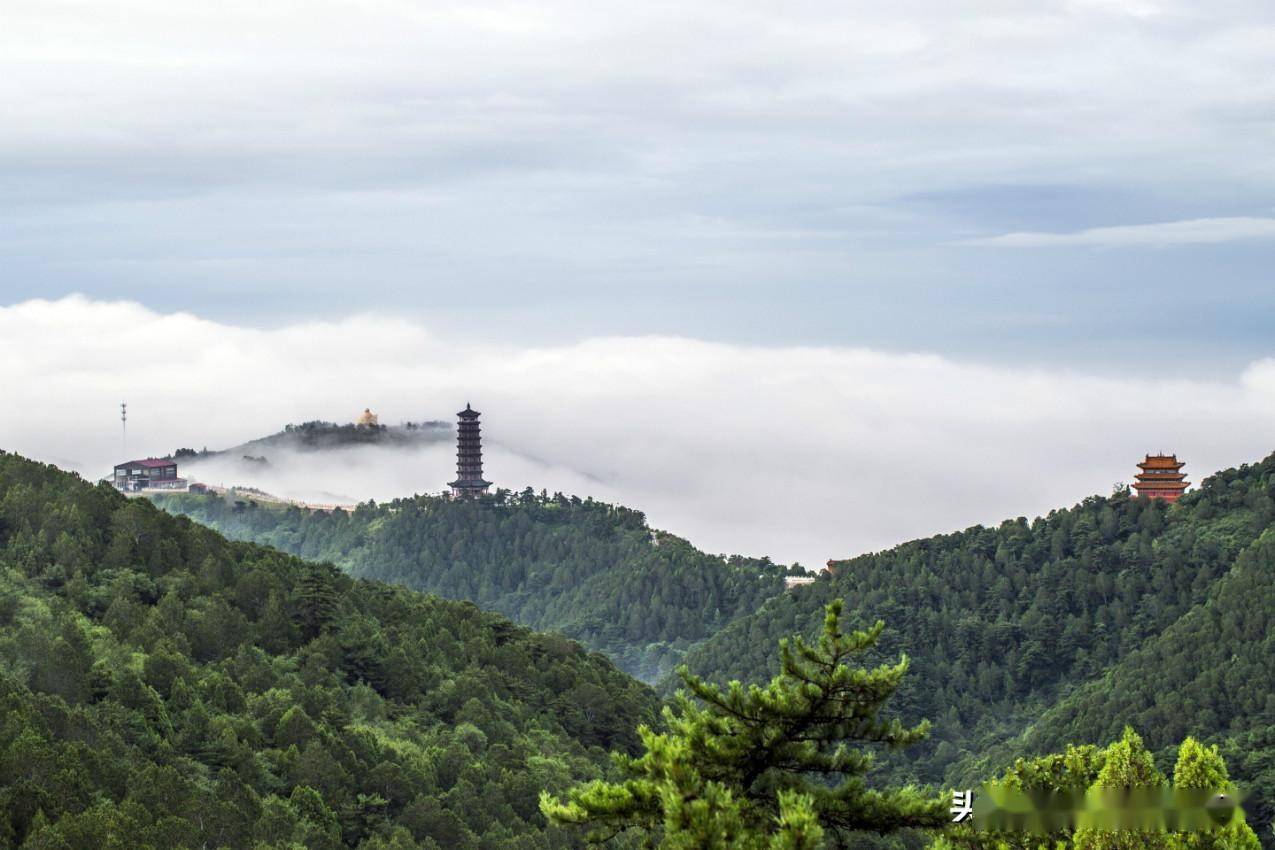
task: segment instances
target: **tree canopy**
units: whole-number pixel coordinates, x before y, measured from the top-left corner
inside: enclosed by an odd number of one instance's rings
[[[674,669],[685,650],[782,591],[785,568],[762,559],[708,555],[677,536],[652,530],[641,511],[560,494],[534,493],[530,489],[517,493],[504,490],[473,500],[424,495],[383,504],[364,504],[351,513],[301,510],[209,495],[161,495],[155,500],[168,511],[185,514],[234,538],[263,543],[306,558],[332,561],[354,576],[392,582],[451,598],[468,600],[534,628],[556,630],[608,654],[623,670],[651,682]]]
[[[608,774],[608,750],[638,751],[634,727],[656,711],[655,695],[603,658],[558,635],[540,635],[473,606],[346,576],[330,564],[312,564],[261,546],[231,542],[212,531],[54,468],[0,452],[0,849],[67,850],[203,848],[415,850],[547,850],[581,843],[549,825],[538,810],[538,793]]]
[[[881,790],[870,787],[867,778],[875,753],[906,748],[925,737],[928,723],[908,727],[881,712],[908,669],[908,659],[867,669],[850,665],[876,644],[884,624],[846,634],[840,626],[841,603],[828,605],[822,634],[813,646],[799,636],[780,644],[780,672],[767,685],[746,687],[735,680],[725,690],[680,670],[686,688],[665,711],[663,732],[644,725],[638,730],[646,752],[637,757],[616,754],[625,778],[618,782],[599,780],[571,790],[564,802],[545,793],[540,808],[556,822],[589,825],[591,841],[605,841],[631,828],[660,839],[660,848],[817,848],[827,839],[839,843],[859,832],[887,833],[904,828],[940,827],[948,820],[944,800],[911,787]]]

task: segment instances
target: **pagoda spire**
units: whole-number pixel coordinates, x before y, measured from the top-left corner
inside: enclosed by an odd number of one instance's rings
[[[1143,462],[1138,464],[1140,472],[1134,476],[1136,480],[1133,486],[1138,495],[1173,502],[1180,498],[1191,483],[1185,480],[1186,475],[1180,471],[1185,464],[1177,460],[1176,455],[1148,454]]]
[[[483,479],[481,439],[480,413],[472,408],[467,401],[466,408],[458,413],[457,436],[457,479],[449,484],[454,497],[476,496],[487,493],[491,483]]]

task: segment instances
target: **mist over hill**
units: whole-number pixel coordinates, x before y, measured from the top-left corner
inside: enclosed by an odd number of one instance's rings
[[[181,466],[183,476],[215,486],[251,488],[284,500],[325,505],[353,505],[371,500],[388,501],[417,493],[444,492],[455,473],[455,431],[451,422],[428,420],[389,425],[363,426],[322,421],[286,425],[281,431],[221,450],[179,448],[174,454]],[[548,466],[535,458],[508,449],[488,438],[483,451],[492,466],[501,470],[503,481],[524,483],[543,480]],[[559,466],[551,477],[577,485],[576,489],[598,489],[599,483],[586,474],[563,470]]]
[[[251,487],[286,499],[305,502],[345,504],[402,493],[421,480],[413,477],[422,467],[432,468],[441,461],[454,434],[449,423],[435,420],[389,425],[362,426],[317,420],[286,426],[281,431],[220,450],[179,448],[174,454],[188,478],[215,485]]]
[[[0,378],[7,400],[0,408],[0,434],[6,447],[97,479],[128,455],[163,454],[181,446],[227,448],[315,417],[346,422],[368,405],[388,422],[451,418],[469,400],[482,412],[488,479],[516,491],[528,485],[642,508],[654,523],[715,552],[747,552],[810,565],[936,533],[1021,515],[1034,516],[1129,479],[1143,453],[1164,449],[1185,458],[1191,479],[1262,455],[1275,428],[1275,360],[1206,376],[1190,375],[1191,361],[1178,357],[1149,373],[1129,372],[1122,360],[1106,371],[1081,369],[1068,354],[1066,365],[1046,368],[1015,360],[984,364],[923,349],[881,350],[848,337],[841,346],[742,345],[685,337],[564,337],[536,347],[483,343],[453,330],[440,316],[353,315],[329,322],[248,327],[126,303],[69,298],[0,307]],[[301,492],[383,500],[439,491],[454,477],[455,457],[441,444],[436,452],[370,454],[311,478],[299,468],[261,488],[291,485]],[[120,449],[119,402],[129,401],[128,450]],[[117,327],[146,327],[144,336],[107,332]],[[221,484],[253,484],[226,473]]]

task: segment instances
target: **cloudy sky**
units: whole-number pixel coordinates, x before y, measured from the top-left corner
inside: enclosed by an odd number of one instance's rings
[[[1252,459],[1271,449],[1269,359],[1275,349],[1275,7],[1265,0],[896,0],[892,2],[546,2],[5,0],[0,7],[0,293],[7,398],[57,409],[59,429],[35,427],[14,407],[0,418],[0,442],[91,468],[106,462],[111,439],[81,433],[124,392],[157,449],[254,437],[292,418],[344,418],[368,404],[401,416],[448,415],[466,396],[504,414],[503,450],[532,464],[519,471],[643,503],[668,526],[707,534],[710,548],[814,555],[1049,507],[1108,487],[1138,451],[1190,448],[1199,468]],[[761,504],[763,489],[809,487],[826,510]],[[646,457],[701,456],[688,482]],[[585,429],[572,456],[554,438],[564,427]],[[1067,455],[1062,472],[1049,465],[1050,444]],[[344,377],[310,385],[308,368]]]

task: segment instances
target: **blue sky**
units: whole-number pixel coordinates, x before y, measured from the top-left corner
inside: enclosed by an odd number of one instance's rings
[[[78,293],[258,327],[372,311],[415,317],[438,333],[490,342],[545,345],[596,336],[660,334],[761,345],[826,344],[938,353],[983,362],[1025,362],[1109,372],[1220,374],[1270,354],[1275,333],[1275,8],[1264,2],[1156,0],[912,0],[852,9],[841,3],[418,3],[401,0],[202,4],[128,0],[113,4],[15,0],[0,31],[0,241],[5,259],[0,304]]]

